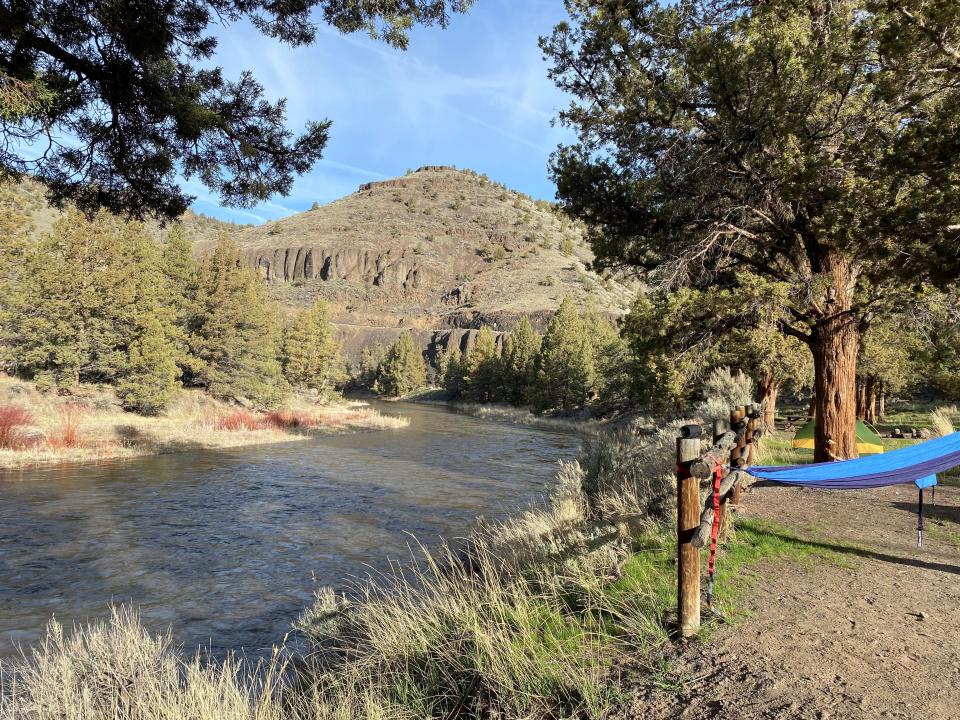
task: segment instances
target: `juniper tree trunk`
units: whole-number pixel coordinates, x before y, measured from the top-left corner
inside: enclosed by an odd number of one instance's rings
[[[878,381],[878,416],[882,421],[886,416],[886,398],[887,396],[885,387],[883,381]]]
[[[839,253],[831,252],[824,257],[822,272],[832,280],[821,314],[813,329],[810,344],[814,360],[815,382],[815,417],[816,421],[814,461],[820,462],[857,457],[855,428],[856,416],[856,373],[859,338],[858,328],[852,310],[855,275],[848,259]]]
[[[763,429],[765,433],[773,433],[775,429],[776,405],[781,384],[772,372],[766,372],[760,384],[759,399],[764,404],[763,419]]]
[[[856,414],[857,418],[864,419],[866,412],[866,386],[864,381],[858,380],[856,383]]]

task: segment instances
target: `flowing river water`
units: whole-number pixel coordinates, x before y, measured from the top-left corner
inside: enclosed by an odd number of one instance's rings
[[[398,403],[380,406],[385,412],[410,417],[410,427],[225,451],[175,454],[90,466],[34,469],[0,474],[0,660],[37,643],[52,615],[67,627],[109,615],[110,604],[131,603],[139,608],[144,625],[157,632],[171,627],[174,638],[188,648],[201,647],[218,655],[231,648],[258,655],[283,638],[300,612],[311,602],[316,583],[346,590],[353,579],[387,569],[389,560],[408,560],[412,535],[428,546],[463,535],[477,516],[497,517],[543,494],[560,460],[574,455],[581,441],[576,434],[477,419],[439,407]]]

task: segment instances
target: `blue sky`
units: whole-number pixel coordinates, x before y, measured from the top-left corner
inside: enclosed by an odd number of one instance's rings
[[[220,43],[215,60],[227,77],[236,78],[242,69],[251,69],[271,99],[287,97],[288,124],[294,129],[302,128],[307,119],[332,119],[331,138],[320,164],[296,181],[292,193],[248,209],[225,208],[197,181],[188,182],[187,190],[197,197],[193,209],[227,220],[257,223],[305,210],[315,201],[323,204],[355,191],[359,183],[403,174],[407,169],[429,164],[455,165],[488,174],[491,178],[538,198],[553,199],[555,189],[547,176],[548,155],[570,132],[549,123],[568,100],[549,81],[536,39],[565,17],[562,0],[477,0],[468,14],[455,16],[446,31],[436,27],[414,29],[408,51],[395,50],[364,35],[345,36],[324,25],[314,46],[292,49],[259,34],[245,24],[231,26],[219,32]]]

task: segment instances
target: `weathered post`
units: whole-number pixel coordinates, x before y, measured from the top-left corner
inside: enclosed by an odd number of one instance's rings
[[[739,417],[739,422],[746,422],[746,426],[734,457],[739,460],[738,466],[744,468],[752,463],[752,455],[753,449],[752,445],[753,431],[757,427],[756,412],[756,407],[752,405],[747,407],[739,406],[735,412]],[[731,494],[730,501],[734,506],[739,506],[741,499],[741,488],[740,483],[736,483]]]
[[[681,637],[686,638],[696,634],[700,627],[700,550],[692,544],[693,536],[700,523],[700,500],[698,479],[691,474],[690,464],[700,456],[699,427],[693,437],[688,437],[692,432],[686,429],[695,426],[686,426],[682,431],[683,436],[677,439],[677,465],[678,551],[678,624]]]

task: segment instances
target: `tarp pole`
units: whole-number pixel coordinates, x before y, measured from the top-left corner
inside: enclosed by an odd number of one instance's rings
[[[918,523],[917,527],[918,537],[918,547],[922,547],[923,525],[923,488],[919,488],[918,513]]]

